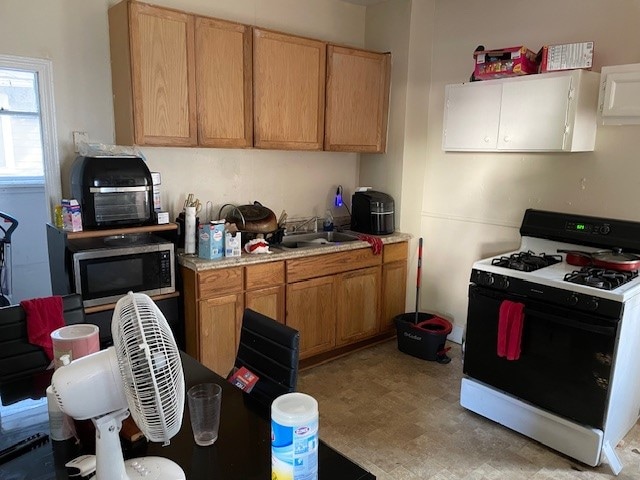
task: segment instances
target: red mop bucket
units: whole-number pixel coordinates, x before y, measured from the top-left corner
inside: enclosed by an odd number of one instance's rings
[[[416,294],[416,311],[396,316],[394,320],[396,326],[398,347],[400,351],[421,359],[443,363],[449,363],[450,359],[445,353],[450,349],[445,347],[446,337],[452,330],[452,325],[448,320],[429,313],[419,312],[419,296],[421,273],[423,239],[419,238],[418,268]]]
[[[420,321],[414,324],[415,313],[408,313],[397,316],[394,320],[396,325],[398,349],[402,352],[424,360],[435,361],[442,363],[447,363],[451,360],[445,353],[449,350],[445,346],[447,336],[452,330],[452,324],[447,320],[431,314],[420,312],[418,316]]]

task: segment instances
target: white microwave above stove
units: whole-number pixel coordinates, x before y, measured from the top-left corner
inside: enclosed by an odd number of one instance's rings
[[[175,256],[173,243],[152,234],[131,234],[129,235],[118,235],[100,238],[78,239],[69,241],[75,292],[82,295],[84,307],[89,307],[114,303],[129,291],[151,295],[169,294],[175,292]]]

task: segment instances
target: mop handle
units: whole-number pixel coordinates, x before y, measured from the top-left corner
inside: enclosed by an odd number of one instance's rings
[[[419,306],[419,294],[421,282],[422,255],[423,239],[422,236],[419,240],[418,258],[417,267],[416,295],[415,309],[416,315],[415,323],[417,323],[418,318]]]

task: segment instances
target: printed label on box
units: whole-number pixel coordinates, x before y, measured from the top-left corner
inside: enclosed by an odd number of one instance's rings
[[[242,390],[248,393],[251,391],[259,379],[259,377],[245,367],[241,367],[237,369],[229,379],[229,382],[236,386]]]
[[[61,203],[62,207],[63,227],[64,231],[74,232],[83,231],[80,206],[77,200],[73,199],[63,199]]]
[[[234,234],[227,232],[225,234],[225,257],[237,257],[241,256],[242,247],[241,240],[241,233],[237,232]]]

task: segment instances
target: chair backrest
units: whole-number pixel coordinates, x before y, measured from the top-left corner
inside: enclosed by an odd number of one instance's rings
[[[41,347],[28,343],[26,314],[23,308],[19,304],[0,308],[0,382],[46,369],[50,362]],[[67,325],[85,323],[85,318],[81,294],[71,294],[62,297],[63,303],[63,317]]]
[[[270,407],[272,401],[280,395],[295,391],[298,373],[299,347],[299,339],[300,335],[298,331],[250,309],[245,309],[238,351],[234,366],[238,368],[243,366],[260,377],[249,395],[264,406]]]

